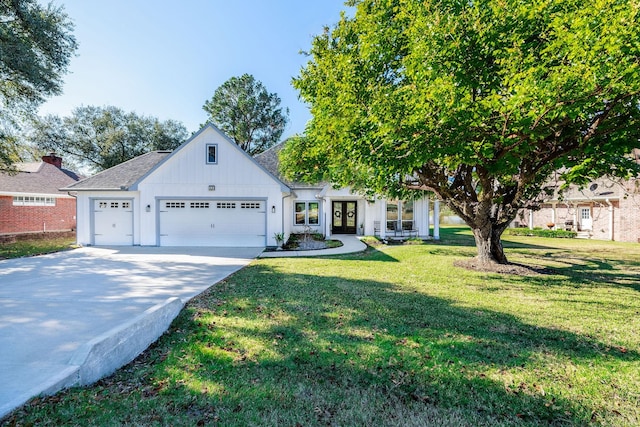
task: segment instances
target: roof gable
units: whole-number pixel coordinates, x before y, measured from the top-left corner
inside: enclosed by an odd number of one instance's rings
[[[136,189],[144,183],[180,183],[185,185],[216,181],[236,185],[247,185],[264,184],[266,179],[280,186],[283,192],[290,192],[289,188],[276,176],[266,169],[215,126],[209,123],[184,143],[151,170],[131,188]],[[209,146],[215,146],[216,154],[216,162],[212,164],[207,162],[207,150]]]
[[[167,182],[188,184],[190,181],[207,178],[203,177],[198,178],[197,172],[205,163],[205,148],[207,144],[219,146],[220,152],[220,164],[218,170],[225,169],[228,175],[227,180],[242,180],[247,171],[251,169],[259,170],[263,180],[265,175],[276,183],[281,186],[283,192],[290,192],[289,187],[275,175],[256,161],[210,122],[172,152],[166,151],[157,151],[145,154],[113,167],[65,188],[65,190],[81,191],[102,190],[137,190],[140,185],[147,182],[167,180]],[[229,164],[230,159],[234,164]]]

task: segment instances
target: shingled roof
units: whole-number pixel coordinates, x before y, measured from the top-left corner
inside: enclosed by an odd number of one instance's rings
[[[293,182],[285,179],[279,169],[280,162],[279,158],[279,154],[284,145],[287,141],[286,140],[272,147],[265,151],[254,156],[254,160],[285,184],[290,187],[299,189],[306,188],[323,188],[327,183],[312,184],[297,182]]]
[[[171,151],[154,151],[142,155],[122,163],[76,183],[68,186],[63,190],[73,191],[94,190],[126,190],[136,183],[169,155]]]
[[[14,166],[18,173],[0,173],[0,193],[11,194],[18,193],[41,194],[51,194],[53,195],[61,193],[60,188],[71,185],[77,182],[79,178],[74,172],[59,168],[51,164],[44,162],[32,162],[28,163],[19,163]]]

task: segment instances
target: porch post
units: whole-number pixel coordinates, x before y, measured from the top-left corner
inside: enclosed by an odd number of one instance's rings
[[[325,213],[326,211],[325,224],[325,236],[331,236],[331,231],[333,216],[333,211],[332,202],[330,197],[327,197],[323,200],[325,200],[326,206]]]
[[[440,201],[436,198],[434,202],[434,239],[439,241],[440,237],[440,226],[439,221],[440,205]]]
[[[425,223],[426,226],[424,236],[426,237],[430,237],[430,195],[428,195],[425,199],[425,206],[426,218]]]
[[[384,199],[380,199],[380,207],[381,211],[380,220],[380,238],[385,240],[386,236],[386,199],[382,198]]]
[[[533,230],[533,211],[531,208],[529,211],[529,229],[532,230]]]

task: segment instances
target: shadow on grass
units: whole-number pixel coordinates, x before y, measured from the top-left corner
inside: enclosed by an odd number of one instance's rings
[[[241,413],[246,405],[264,408],[259,417],[272,416],[273,404],[279,413],[278,422],[299,421],[302,425],[320,423],[343,425],[397,425],[392,421],[399,406],[405,411],[418,414],[428,409],[446,417],[452,413],[462,413],[467,424],[585,424],[598,409],[558,395],[546,395],[539,382],[514,382],[509,372],[527,370],[538,372],[562,359],[586,364],[604,360],[638,361],[638,352],[612,348],[606,344],[571,332],[525,324],[513,316],[498,312],[459,307],[444,299],[408,292],[392,284],[365,280],[346,280],[340,277],[325,277],[319,287],[316,277],[300,274],[281,274],[261,265],[247,268],[251,277],[269,277],[269,281],[258,286],[242,285],[242,271],[231,288],[223,287],[199,298],[198,306],[213,310],[210,315],[243,319],[224,326],[211,326],[195,307],[185,312],[172,329],[196,331],[197,343],[188,364],[178,367],[184,374],[175,386],[198,396],[204,408],[213,401],[228,408],[228,422],[248,422]],[[252,344],[268,343],[268,349],[252,353]],[[215,386],[225,388],[225,394],[209,393]],[[538,378],[548,384],[564,378]],[[182,384],[210,384],[202,388],[193,388]],[[176,344],[179,340],[170,336],[165,339]],[[369,405],[359,411],[351,409],[360,405]],[[226,300],[219,306],[218,293]],[[234,408],[242,408],[232,415]]]

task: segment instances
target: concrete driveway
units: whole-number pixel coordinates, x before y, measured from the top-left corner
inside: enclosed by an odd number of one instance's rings
[[[249,263],[262,252],[262,248],[193,248],[135,247],[100,248],[92,247],[35,257],[0,261],[0,418],[38,394],[54,392],[63,387],[91,382],[126,363],[163,333],[186,301]]]

